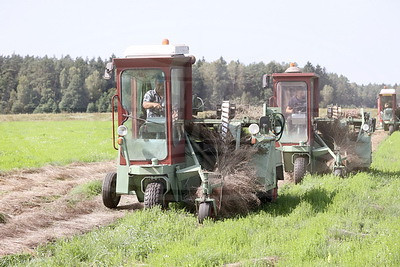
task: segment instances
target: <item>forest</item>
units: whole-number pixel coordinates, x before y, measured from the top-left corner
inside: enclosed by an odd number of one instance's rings
[[[59,58],[14,55],[0,56],[0,114],[38,113],[83,112],[109,112],[111,107],[110,100],[115,93],[114,81],[102,79],[106,62],[110,61],[114,54],[107,61],[100,58],[84,59],[80,57],[74,59],[67,55]],[[223,100],[231,100],[238,104],[259,104],[264,102],[270,97],[271,90],[262,89],[262,74],[283,72],[290,64],[272,61],[268,63],[261,62],[245,65],[238,60],[228,62],[221,57],[213,62],[208,62],[203,58],[198,60],[193,66],[193,92],[205,100],[208,109],[212,109]],[[303,72],[314,72],[319,75],[320,103],[321,107],[331,104],[339,104],[343,107],[376,107],[376,95],[384,85],[398,89],[398,85],[380,84],[361,85],[350,82],[347,77],[334,73],[329,73],[324,67],[307,62],[302,68]]]

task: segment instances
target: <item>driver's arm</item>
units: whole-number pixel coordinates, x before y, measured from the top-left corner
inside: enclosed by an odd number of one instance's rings
[[[161,109],[162,107],[160,103],[154,102],[150,102],[144,101],[142,105],[144,109],[145,107],[145,109],[154,108]]]
[[[144,95],[143,99],[143,103],[142,104],[143,108],[148,109],[160,109],[162,108],[160,103],[154,101],[155,99],[153,95],[152,97],[151,91],[149,91]]]

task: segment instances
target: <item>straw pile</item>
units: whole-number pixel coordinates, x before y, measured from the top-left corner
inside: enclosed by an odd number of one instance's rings
[[[215,152],[215,165],[211,171],[216,175],[209,175],[209,179],[211,184],[223,183],[223,185],[214,189],[210,197],[216,200],[217,204],[218,214],[221,217],[228,217],[240,214],[245,214],[259,206],[261,202],[257,194],[264,191],[264,187],[260,184],[256,175],[256,171],[251,162],[253,157],[258,151],[251,146],[244,144],[247,140],[243,139],[241,143],[241,148],[235,151],[235,143],[232,137],[228,135],[227,140],[223,140],[218,132],[203,126],[196,125],[194,128],[192,124],[191,130],[191,134],[195,133],[196,138],[202,137],[205,143],[211,144]],[[199,187],[194,198],[201,197],[201,187]]]
[[[360,165],[360,160],[356,152],[356,143],[358,132],[354,131],[351,131],[347,125],[342,125],[339,120],[336,120],[332,122],[318,124],[318,129],[320,132],[322,138],[326,143],[333,151],[338,150],[342,156],[346,156],[345,164],[347,171],[352,171]],[[327,162],[328,166],[333,164],[335,160],[331,159]]]

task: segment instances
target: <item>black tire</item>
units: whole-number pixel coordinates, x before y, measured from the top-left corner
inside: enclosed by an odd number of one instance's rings
[[[198,213],[198,219],[199,223],[203,223],[204,219],[211,217],[211,203],[205,202],[201,203],[200,202]]]
[[[117,174],[115,173],[108,173],[104,179],[103,181],[102,190],[102,194],[103,204],[107,207],[112,209],[117,207],[120,201],[121,196],[116,194],[116,182]]]
[[[391,135],[394,131],[394,125],[390,125],[389,128],[389,135]]]
[[[335,168],[333,172],[334,175],[339,177],[343,177],[344,175],[343,169],[341,168]]]
[[[144,197],[144,207],[147,208],[151,208],[157,206],[161,206],[162,208],[164,207],[163,202],[163,198],[164,184],[160,181],[150,182],[146,187]]]
[[[306,171],[307,162],[307,158],[303,156],[298,156],[300,157],[295,158],[294,165],[294,176],[293,174],[295,184],[300,183],[305,175]]]

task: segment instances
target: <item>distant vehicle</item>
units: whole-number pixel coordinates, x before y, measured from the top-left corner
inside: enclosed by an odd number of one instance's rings
[[[270,99],[270,106],[279,108],[287,121],[287,125],[279,142],[279,149],[282,150],[284,166],[285,171],[293,174],[295,183],[300,182],[307,171],[311,173],[317,173],[326,172],[327,168],[327,162],[332,161],[331,171],[335,174],[341,176],[345,174],[349,160],[347,153],[346,148],[338,146],[338,141],[331,135],[321,133],[322,130],[330,128],[334,131],[342,132],[353,131],[352,136],[356,136],[350,141],[354,142],[355,150],[358,159],[355,163],[357,168],[368,168],[371,163],[371,139],[370,134],[374,129],[373,122],[370,118],[368,113],[361,112],[359,118],[353,118],[342,121],[340,118],[331,116],[330,118],[319,118],[319,90],[318,85],[319,77],[314,73],[304,73],[293,63],[284,73],[265,74],[263,77],[263,87],[273,89],[273,95]]]
[[[397,105],[396,96],[396,89],[389,89],[385,88],[380,91],[377,99],[378,111],[378,122],[381,127],[386,131],[388,131],[390,136],[394,131],[399,130],[399,125],[400,121],[399,118],[400,114],[400,110]]]

